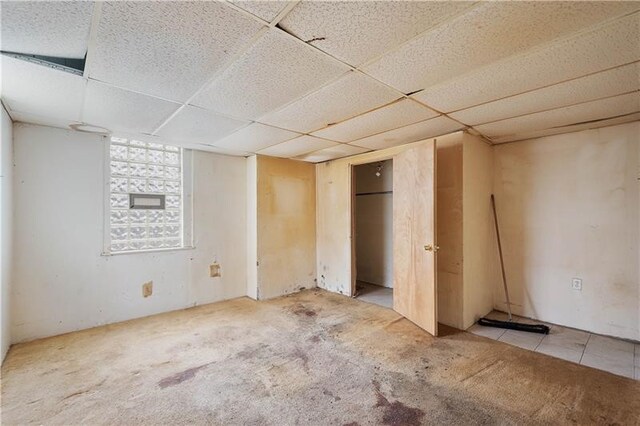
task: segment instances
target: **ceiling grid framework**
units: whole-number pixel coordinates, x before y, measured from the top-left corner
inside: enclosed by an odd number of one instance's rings
[[[478,3],[394,2],[315,3],[309,2],[266,2],[237,0],[229,3],[155,3],[112,2],[84,4],[84,21],[78,23],[77,14],[69,13],[78,34],[62,34],[60,47],[76,49],[80,41],[88,50],[84,78],[27,64],[20,67],[3,55],[2,98],[13,119],[60,126],[82,121],[146,138],[233,155],[263,154],[319,162],[432,137],[465,128],[499,144],[522,138],[639,119],[640,4],[630,2]],[[19,11],[2,12],[2,50],[7,50],[5,27],[20,35],[33,22],[11,18],[36,7],[34,2],[25,2]],[[39,31],[64,27],[66,2],[50,6],[58,22],[42,21]],[[36,30],[29,41],[39,49],[51,49]],[[67,101],[80,98],[80,106]],[[182,23],[165,25],[167,19]],[[218,38],[206,34],[217,30]]]

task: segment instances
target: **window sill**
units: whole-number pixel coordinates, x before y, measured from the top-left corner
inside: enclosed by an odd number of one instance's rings
[[[138,254],[161,253],[165,253],[170,252],[190,250],[194,250],[196,246],[185,246],[187,247],[171,248],[149,249],[127,251],[117,252],[111,253],[113,252],[102,252],[101,255],[107,257],[111,256],[130,255]]]

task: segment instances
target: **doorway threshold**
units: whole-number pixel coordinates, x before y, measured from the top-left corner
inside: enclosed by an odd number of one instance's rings
[[[391,309],[393,308],[393,289],[361,281],[357,281],[356,286],[356,299],[367,303],[371,303]]]

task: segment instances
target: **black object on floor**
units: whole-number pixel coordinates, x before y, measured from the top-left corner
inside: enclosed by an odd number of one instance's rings
[[[508,321],[502,321],[489,319],[485,318],[478,319],[478,325],[500,328],[522,331],[529,332],[544,334],[548,334],[550,330],[548,326],[541,324],[527,324],[519,323]]]

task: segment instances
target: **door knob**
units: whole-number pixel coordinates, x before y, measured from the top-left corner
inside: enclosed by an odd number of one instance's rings
[[[439,250],[439,246],[436,245],[436,246],[429,244],[427,245],[425,245],[424,248],[426,251],[430,251],[437,252]]]

